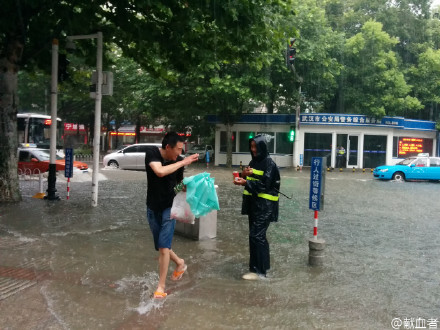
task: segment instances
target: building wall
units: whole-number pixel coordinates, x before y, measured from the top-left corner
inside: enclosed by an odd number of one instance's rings
[[[353,115],[348,122],[338,123],[301,121],[298,129],[295,134],[295,141],[292,145],[292,153],[283,153],[271,152],[271,156],[280,167],[286,167],[302,165],[307,166],[308,155],[315,154],[327,157],[327,165],[333,167],[337,166],[337,146],[342,143],[345,149],[350,148],[351,144],[355,145],[356,149],[352,148],[351,152],[347,151],[348,164],[355,163],[355,168],[372,167],[385,164],[392,165],[406,157],[399,157],[396,153],[396,145],[398,137],[407,137],[425,139],[432,139],[432,146],[428,152],[432,155],[436,155],[437,145],[437,133],[432,122],[412,120],[406,120],[401,117],[387,118],[377,121],[360,115]],[[288,136],[289,132],[292,127],[292,122],[284,123],[245,123],[246,118],[233,125],[235,151],[233,149],[232,160],[232,166],[247,165],[251,158],[248,148],[242,140],[248,140],[247,132],[267,132],[276,136],[275,144],[278,138]],[[221,133],[226,131],[225,125],[216,123],[215,150],[215,165],[225,165],[227,155],[221,143]],[[319,145],[325,145],[320,149],[305,149],[305,146],[310,145],[310,141],[305,141],[309,138],[320,137]],[[375,140],[380,141],[381,146],[374,146]],[[349,115],[339,115],[348,119]],[[309,121],[310,114],[305,117]],[[336,117],[337,115],[326,115]]]

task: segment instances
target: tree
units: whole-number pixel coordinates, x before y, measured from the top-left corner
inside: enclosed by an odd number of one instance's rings
[[[362,27],[361,32],[346,41],[345,50],[345,62],[347,66],[345,72],[345,95],[344,104],[348,113],[362,113],[380,118],[386,115],[402,115],[408,108],[414,111],[423,108],[418,99],[410,96],[411,86],[407,85],[403,74],[399,69],[397,56],[392,50],[393,46],[398,43],[397,39],[391,37],[381,29],[383,24],[370,20]]]
[[[161,77],[171,82],[178,82],[181,74],[195,72],[202,74],[221,64],[228,65],[247,65],[259,70],[270,63],[274,53],[279,53],[276,44],[280,37],[280,31],[277,26],[280,17],[285,16],[290,8],[290,0],[239,0],[232,2],[210,0],[196,3],[182,0],[173,0],[165,4],[159,1],[135,2],[128,3],[124,0],[97,1],[81,0],[64,1],[44,0],[36,2],[32,0],[23,0],[19,1],[8,0],[2,4],[0,15],[0,96],[0,135],[2,139],[0,155],[2,160],[0,171],[0,201],[19,200],[16,153],[17,73],[23,65],[31,71],[37,66],[46,72],[50,72],[50,45],[53,37],[60,39],[60,48],[64,48],[65,36],[72,35],[90,34],[100,30],[122,49],[124,54],[136,61],[154,77]],[[89,65],[93,66],[96,47],[91,41],[80,47]]]

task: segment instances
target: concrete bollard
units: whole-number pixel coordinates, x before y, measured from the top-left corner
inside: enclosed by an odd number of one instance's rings
[[[321,239],[318,239],[313,238],[309,239],[309,265],[312,266],[322,266],[324,262],[324,256],[325,240]]]

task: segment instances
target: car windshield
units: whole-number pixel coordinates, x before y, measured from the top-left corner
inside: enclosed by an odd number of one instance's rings
[[[193,150],[204,150],[204,146],[202,145],[195,145],[190,149]]]
[[[409,157],[411,158],[407,158],[396,164],[399,165],[409,165],[417,158],[413,157]]]
[[[40,161],[50,161],[50,151],[48,150],[33,150],[32,152],[33,156],[34,156]],[[56,154],[56,158],[57,160],[64,159]]]

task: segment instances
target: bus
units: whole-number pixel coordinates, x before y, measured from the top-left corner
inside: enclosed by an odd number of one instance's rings
[[[51,116],[41,114],[33,113],[17,113],[17,123],[18,143],[21,144],[26,143],[30,143],[35,144],[38,148],[49,149],[50,147],[50,136],[51,120]],[[62,141],[62,120],[59,118],[57,118],[56,143],[56,149],[62,149],[63,144]]]

